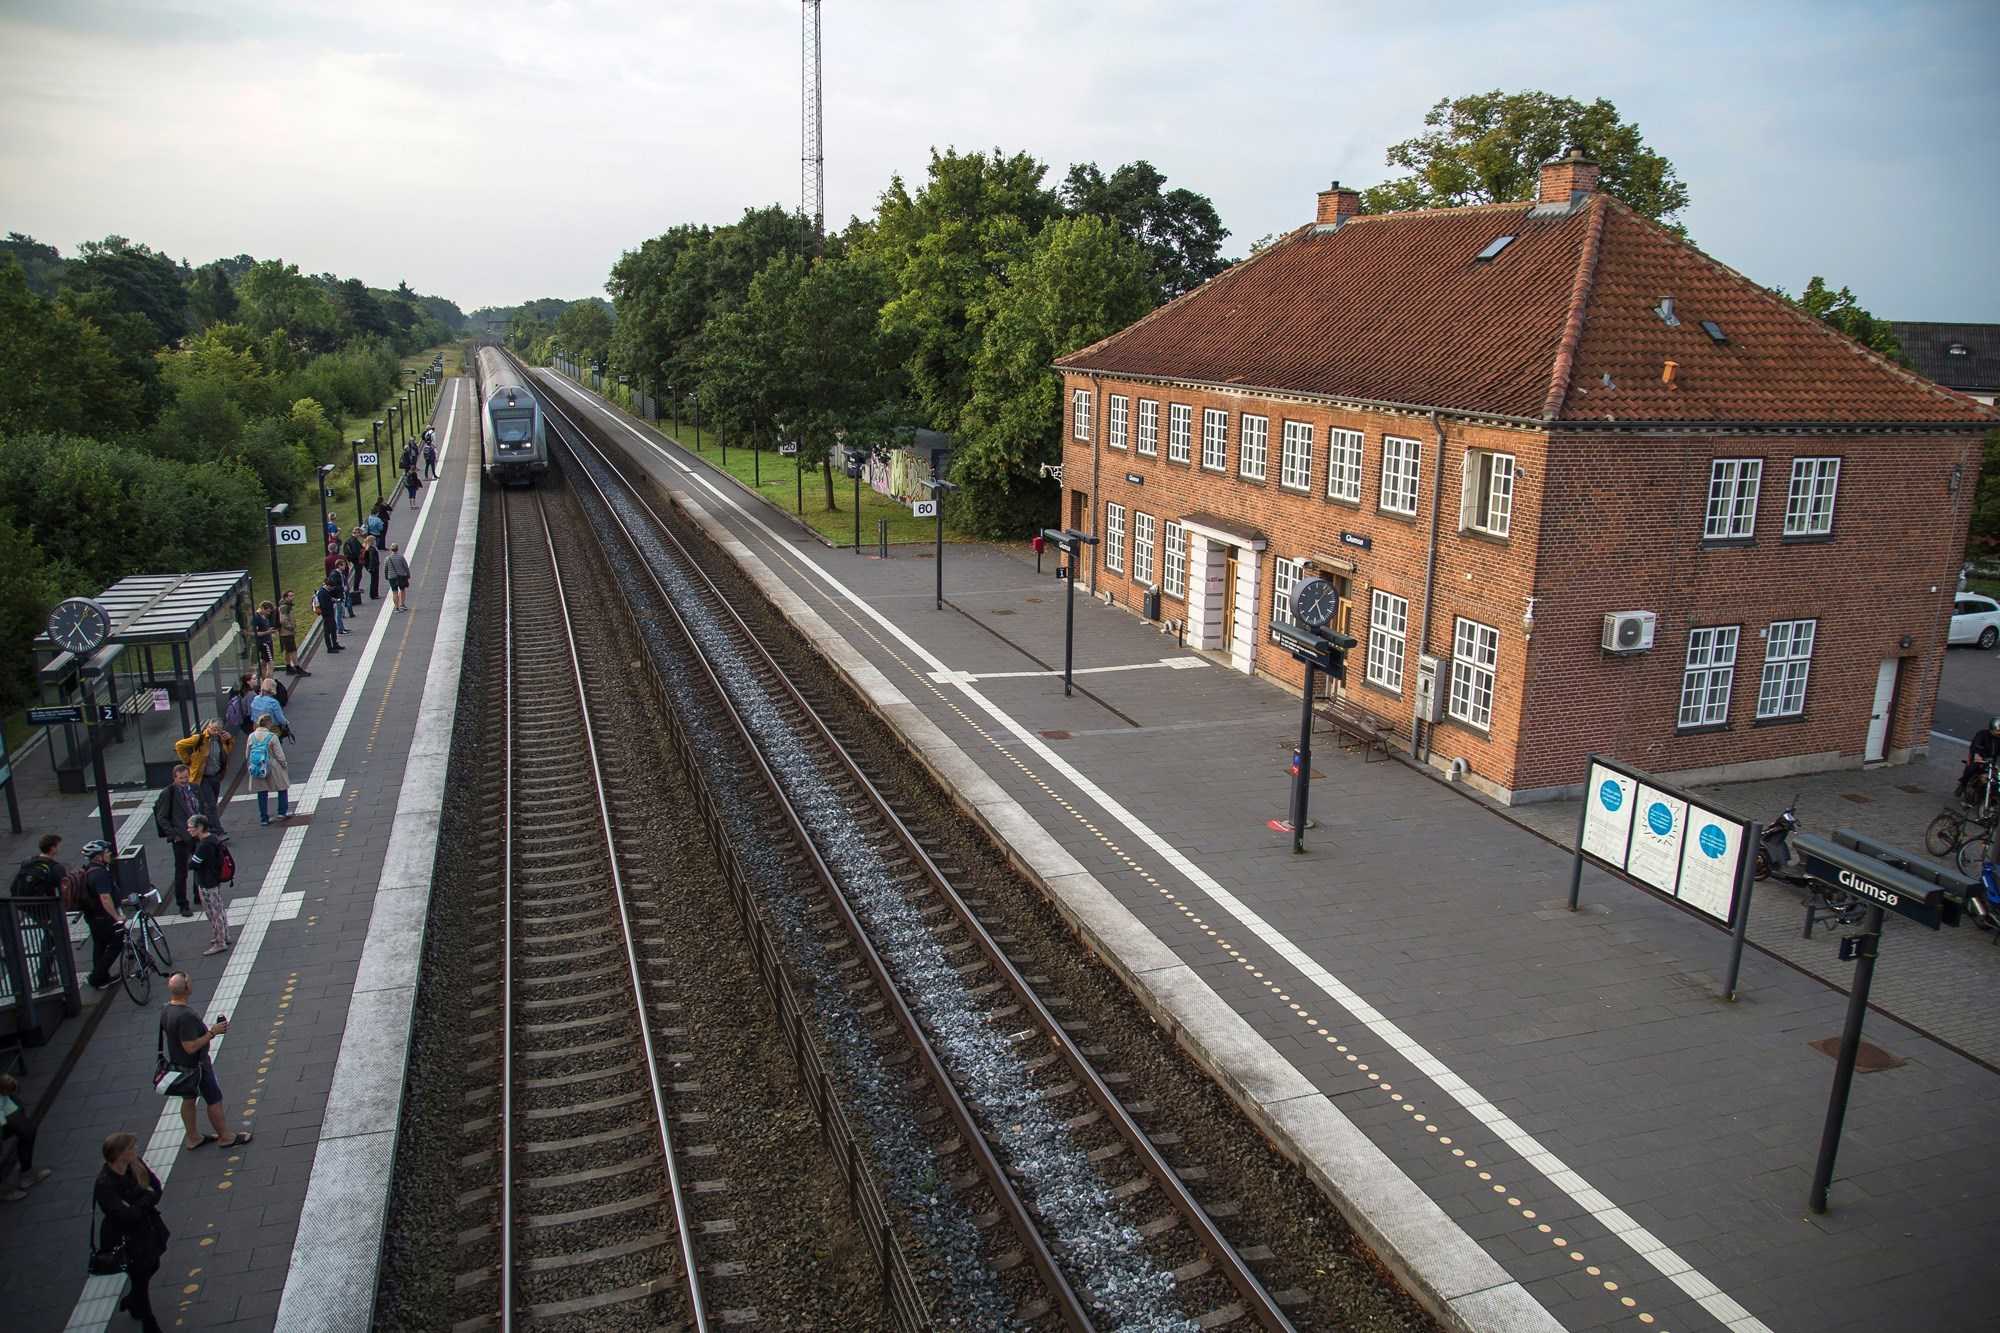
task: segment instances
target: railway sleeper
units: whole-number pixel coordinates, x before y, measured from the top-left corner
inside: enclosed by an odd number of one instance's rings
[[[608,1261],[665,1247],[675,1239],[671,1231],[654,1231],[602,1246],[580,1251],[532,1257],[519,1267],[530,1273],[546,1273]]]
[[[1233,1302],[1196,1318],[1196,1324],[1203,1329],[1223,1328],[1240,1321],[1247,1315],[1247,1308],[1240,1302]]]

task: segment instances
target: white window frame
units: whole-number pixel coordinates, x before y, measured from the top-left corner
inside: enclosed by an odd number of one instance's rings
[[[1169,522],[1164,525],[1162,549],[1162,591],[1167,595],[1184,599],[1186,595],[1187,557],[1187,530],[1181,523]]]
[[[1486,450],[1467,450],[1464,455],[1464,472],[1462,490],[1461,529],[1499,538],[1509,536],[1517,459],[1512,455]]]
[[[1496,628],[1459,616],[1454,622],[1454,645],[1447,710],[1451,718],[1484,731],[1490,731],[1497,673],[1499,633]]]
[[[1283,488],[1308,492],[1311,484],[1314,426],[1308,422],[1286,420],[1282,424],[1281,461],[1279,484]]]
[[[1384,511],[1410,516],[1416,515],[1420,499],[1422,446],[1420,441],[1403,437],[1383,436],[1383,464],[1378,506]]]
[[[1107,502],[1103,543],[1104,563],[1107,570],[1123,573],[1124,564],[1125,507],[1115,502]]]
[[[1122,450],[1127,449],[1129,424],[1129,398],[1124,395],[1110,395],[1108,401],[1108,418],[1107,447]]]
[[[1088,389],[1078,389],[1073,391],[1072,422],[1072,438],[1087,441],[1091,439],[1091,395]]]
[[[1153,573],[1155,519],[1153,515],[1142,511],[1134,511],[1133,517],[1131,577],[1137,582],[1148,587],[1156,586]]]
[[[1201,463],[1203,469],[1221,472],[1226,471],[1228,416],[1227,410],[1208,408],[1203,410],[1203,429]]]
[[[1280,641],[1275,626],[1279,619],[1291,620],[1289,602],[1290,594],[1304,577],[1304,560],[1279,557],[1274,559],[1274,570],[1272,580],[1272,606],[1268,636],[1273,642]]]
[[[1268,459],[1268,416],[1244,413],[1239,415],[1238,435],[1239,477],[1263,482],[1267,479]]]
[[[1787,495],[1783,535],[1787,537],[1830,535],[1832,528],[1841,458],[1835,456],[1796,457],[1792,462]]]
[[[1327,496],[1333,499],[1356,503],[1361,500],[1364,453],[1364,437],[1361,431],[1333,428],[1328,431],[1329,453]]]
[[[1726,725],[1733,686],[1733,676],[1740,640],[1740,626],[1731,625],[1690,628],[1677,719],[1678,729],[1686,730]]]
[[[1803,715],[1812,656],[1817,644],[1817,619],[1808,618],[1771,623],[1765,632],[1763,665],[1760,676],[1756,716],[1760,721]]]
[[[1192,433],[1192,408],[1189,404],[1170,403],[1167,461],[1185,464],[1190,461]]]
[[[1140,399],[1136,439],[1136,453],[1142,456],[1157,457],[1158,449],[1159,404],[1156,400]]]
[[[1713,459],[1704,520],[1703,539],[1709,541],[1745,540],[1754,537],[1757,504],[1760,495],[1762,458],[1738,458]]]
[[[1368,683],[1400,696],[1403,687],[1409,603],[1407,599],[1381,590],[1373,590],[1371,597],[1365,676]]]

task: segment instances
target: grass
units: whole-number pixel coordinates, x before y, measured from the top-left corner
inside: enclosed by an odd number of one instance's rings
[[[2000,599],[2000,578],[1992,578],[1974,577],[1967,580],[1967,590]]]
[[[309,539],[304,545],[279,547],[279,571],[284,587],[294,591],[297,623],[301,637],[311,622],[310,592],[324,579],[324,555],[319,500],[310,483],[292,501],[288,520],[305,525]],[[327,502],[328,514],[340,524],[343,535],[356,524],[353,449],[344,443],[332,460],[338,464],[325,483],[335,496]],[[450,343],[406,356],[402,362],[404,368],[421,369],[442,351],[446,376],[462,373],[460,344]],[[267,549],[251,562],[253,604],[277,598],[270,584],[271,568]],[[401,473],[396,464],[400,456],[400,446],[391,447],[385,442],[380,470],[384,495]],[[373,441],[372,417],[352,418],[342,423],[341,439]],[[363,508],[372,506],[376,499],[375,468],[362,468]],[[392,522],[392,536],[399,540],[398,529],[407,532],[407,522]]]
[[[854,482],[837,469],[834,480],[835,509],[825,508],[825,479],[818,467],[807,469],[803,479],[793,457],[724,445],[713,429],[697,429],[691,422],[656,421],[657,429],[717,469],[725,471],[774,505],[801,518],[809,527],[837,547],[851,545],[854,540]],[[861,540],[864,550],[878,543],[878,521],[888,518],[891,544],[932,543],[936,538],[936,519],[914,517],[908,504],[880,494],[865,485],[860,488]],[[603,397],[632,412],[632,397],[626,388],[607,381]],[[947,525],[946,540],[962,540]]]

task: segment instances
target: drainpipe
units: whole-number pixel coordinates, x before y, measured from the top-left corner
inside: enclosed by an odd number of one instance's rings
[[[1428,653],[1433,617],[1438,541],[1440,529],[1443,463],[1445,451],[1445,434],[1437,410],[1428,413],[1434,436],[1433,492],[1430,527],[1425,557],[1424,600],[1420,634],[1420,654]],[[1417,719],[1415,702],[1413,698],[1412,749],[1418,761],[1428,762],[1430,751],[1430,725]],[[1447,681],[1439,680],[1434,689],[1447,689]]]
[[[1098,553],[1101,542],[1100,532],[1102,440],[1107,427],[1104,421],[1104,404],[1101,382],[1098,376],[1092,374],[1091,383],[1093,420],[1092,441],[1092,470],[1090,494],[1090,509],[1086,530],[1100,541],[1090,546],[1089,592],[1094,596],[1098,589]]]

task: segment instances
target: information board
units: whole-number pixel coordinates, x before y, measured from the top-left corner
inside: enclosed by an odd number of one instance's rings
[[[1743,827],[1735,821],[1718,818],[1710,812],[1691,806],[1676,895],[1689,906],[1721,922],[1730,922],[1743,847]]]
[[[1626,872],[1643,883],[1669,894],[1674,894],[1678,877],[1681,846],[1686,825],[1688,803],[1641,782],[1636,788],[1633,832],[1626,865]]]
[[[1618,867],[1624,867],[1631,828],[1635,780],[1595,762],[1589,770],[1582,838],[1583,850],[1599,860]]]
[[[1578,836],[1579,854],[1632,881],[1678,901],[1725,926],[1735,922],[1739,886],[1749,848],[1751,829],[1744,821],[1713,808],[1638,771],[1593,756],[1588,769]]]

